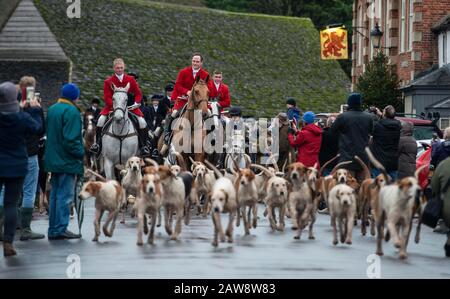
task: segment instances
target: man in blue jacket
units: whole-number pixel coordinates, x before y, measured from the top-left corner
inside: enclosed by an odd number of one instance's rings
[[[82,140],[82,123],[79,108],[73,103],[80,97],[80,89],[74,84],[67,84],[62,87],[61,94],[61,98],[53,105],[48,109],[47,124],[47,139],[45,151],[45,170],[52,173],[51,183],[48,236],[49,240],[81,238],[81,235],[72,233],[67,229],[70,217],[70,205],[74,198],[77,176],[82,175],[84,171],[83,164],[84,150]]]

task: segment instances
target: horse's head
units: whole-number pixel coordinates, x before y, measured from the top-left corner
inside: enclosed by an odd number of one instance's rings
[[[94,116],[93,114],[88,112],[89,113],[86,113],[85,117],[87,124],[87,130],[90,131],[94,129],[94,124],[93,122]]]
[[[114,111],[113,116],[114,120],[118,122],[124,120],[127,113],[127,105],[128,97],[127,93],[130,87],[130,84],[128,83],[125,88],[119,88],[112,84],[112,89],[114,90],[113,101],[113,107]]]
[[[204,116],[208,114],[208,106],[209,94],[208,83],[210,78],[208,74],[208,77],[204,80],[200,79],[200,77],[197,77],[196,81],[193,86],[190,100],[188,106],[189,109],[201,110],[203,115]]]

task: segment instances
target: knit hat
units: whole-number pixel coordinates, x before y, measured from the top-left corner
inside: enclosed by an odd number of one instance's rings
[[[74,101],[79,98],[80,94],[80,90],[76,84],[70,83],[64,85],[61,90],[61,97],[69,100]]]
[[[351,93],[348,97],[347,103],[349,107],[349,108],[356,107],[360,107],[362,103],[362,95],[359,93]]]
[[[288,98],[286,102],[286,104],[287,104],[291,105],[296,106],[296,102],[294,98]]]
[[[10,82],[5,82],[1,84],[0,85],[0,112],[11,113],[16,113],[20,111],[19,103],[17,99],[17,90],[14,84]]]
[[[306,124],[310,124],[314,123],[315,118],[315,114],[313,112],[309,111],[308,111],[306,112],[305,112],[303,116],[303,120]]]

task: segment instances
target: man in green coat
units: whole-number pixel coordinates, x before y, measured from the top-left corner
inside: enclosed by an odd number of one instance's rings
[[[448,182],[450,181],[450,157],[440,163],[433,176],[431,184],[433,192],[433,196],[438,196],[444,201],[443,206],[443,213],[442,217],[447,227],[450,227],[450,187]],[[445,248],[446,256],[450,258],[450,231],[447,235],[447,242],[444,248]]]
[[[61,98],[53,105],[48,109],[47,124],[47,138],[45,150],[45,170],[52,173],[51,183],[48,236],[49,240],[81,238],[81,235],[75,234],[67,230],[70,218],[70,205],[74,198],[75,192],[77,175],[82,175],[84,171],[83,166],[84,151],[82,137],[82,123],[79,110],[73,102],[79,98],[80,94],[79,88],[74,84],[67,84],[62,87],[61,94]]]

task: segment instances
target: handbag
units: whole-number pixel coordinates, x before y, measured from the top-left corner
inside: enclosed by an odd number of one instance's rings
[[[424,224],[432,228],[435,228],[439,220],[442,219],[443,204],[443,200],[441,199],[439,195],[435,196],[437,197],[432,197],[427,203],[422,214],[421,221]],[[446,184],[443,189],[440,193],[441,194],[446,192],[450,185],[450,179]]]

